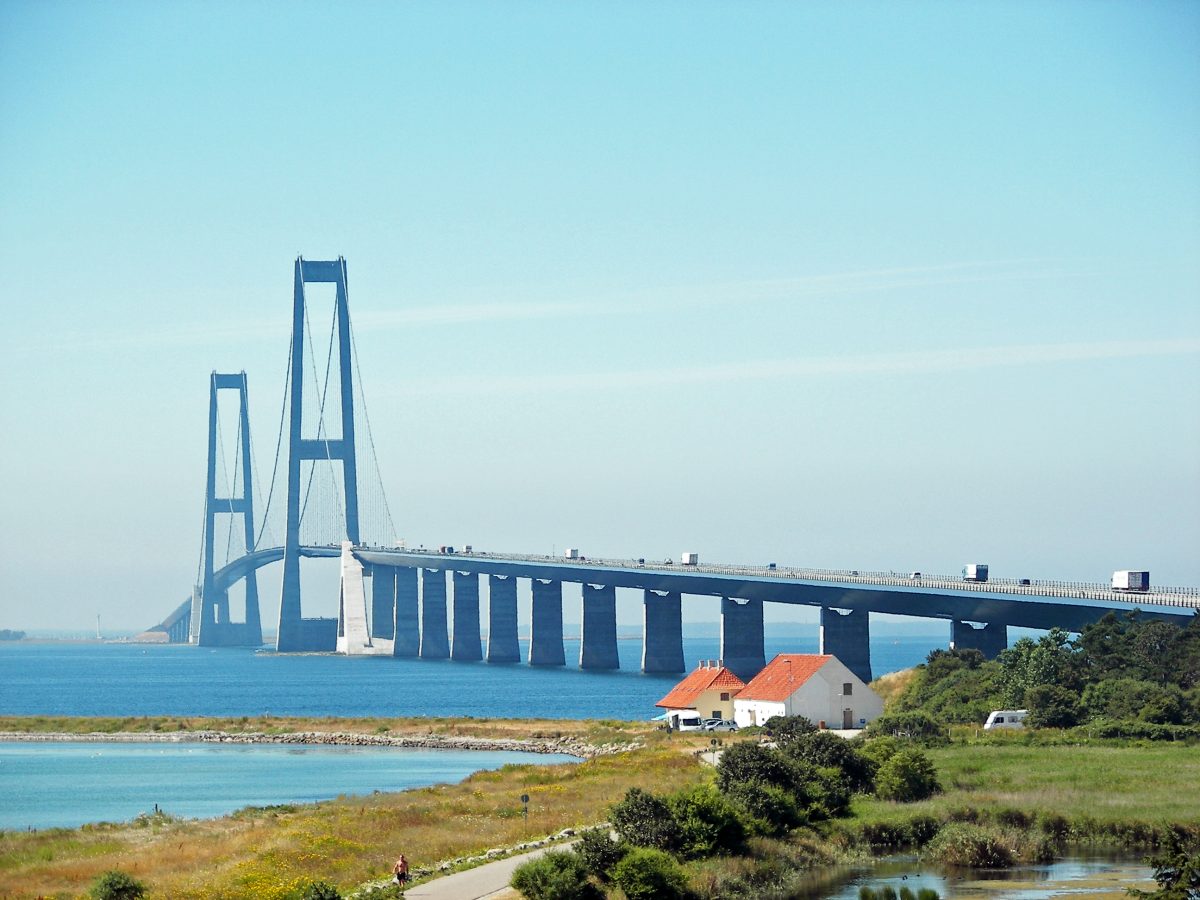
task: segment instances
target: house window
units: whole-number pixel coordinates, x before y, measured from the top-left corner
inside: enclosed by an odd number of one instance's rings
[[[843,696],[851,696],[853,687],[852,683],[848,682],[843,684]]]
[[[723,702],[730,700],[730,694],[727,692],[720,692],[720,700]]]

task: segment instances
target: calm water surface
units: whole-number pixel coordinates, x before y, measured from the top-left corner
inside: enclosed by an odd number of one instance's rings
[[[235,745],[136,743],[0,743],[0,828],[15,829],[76,826],[97,821],[126,821],[157,806],[170,814],[188,817],[214,817],[243,807],[318,801],[344,795],[361,795],[457,781],[477,770],[498,768],[509,763],[554,764],[577,761],[570,756],[511,752],[263,745]]]
[[[1127,888],[1134,887],[1144,890],[1156,888],[1150,868],[1137,858],[1080,856],[1062,859],[1050,863],[1016,867],[1006,870],[970,870],[939,872],[912,858],[895,858],[868,869],[827,872],[815,877],[813,883],[795,895],[794,900],[858,900],[860,887],[865,885],[877,889],[888,885],[898,892],[905,886],[915,893],[922,888],[933,888],[945,900],[1049,900],[1054,897],[1075,900],[1128,900]]]
[[[167,715],[256,716],[264,714],[302,716],[445,716],[649,719],[658,712],[653,705],[678,681],[678,675],[645,675],[639,672],[641,644],[638,640],[619,640],[620,672],[583,672],[575,664],[559,668],[460,662],[258,652],[242,648],[200,648],[183,645],[0,643],[0,715],[129,716]],[[872,653],[875,675],[916,665],[936,646],[945,646],[945,635],[889,637],[877,628]],[[816,636],[767,640],[767,659],[779,652],[817,652]],[[719,655],[718,640],[685,640],[686,665]],[[567,660],[578,660],[579,641],[566,641]]]

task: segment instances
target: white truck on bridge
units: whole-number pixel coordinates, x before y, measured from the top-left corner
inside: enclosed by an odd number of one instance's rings
[[[1113,573],[1111,585],[1113,590],[1122,591],[1148,592],[1150,588],[1150,571],[1118,570]]]

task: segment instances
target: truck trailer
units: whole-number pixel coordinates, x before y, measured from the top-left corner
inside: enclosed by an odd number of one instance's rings
[[[682,565],[693,566],[698,565],[698,553],[692,552],[682,552],[680,561]]]
[[[1150,571],[1118,570],[1113,573],[1111,585],[1112,589],[1118,591],[1143,592],[1150,591]]]
[[[964,566],[962,570],[962,577],[964,581],[977,582],[988,582],[988,565],[975,563]]]

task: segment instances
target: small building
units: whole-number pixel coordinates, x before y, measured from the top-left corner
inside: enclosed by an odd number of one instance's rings
[[[734,719],[739,727],[763,725],[773,716],[800,715],[823,727],[842,729],[860,728],[882,714],[883,703],[881,698],[834,656],[815,654],[779,654],[738,693],[734,702]]]
[[[732,720],[734,716],[733,699],[746,684],[718,660],[701,660],[699,666],[658,702],[655,706],[665,709],[668,722],[677,729],[681,718],[715,718]]]

